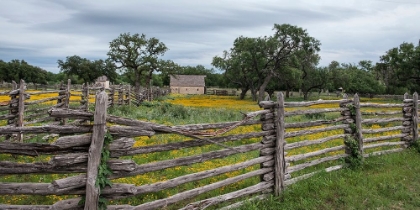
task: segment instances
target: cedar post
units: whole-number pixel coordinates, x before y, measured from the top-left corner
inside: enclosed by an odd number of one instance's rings
[[[274,155],[274,162],[275,182],[274,186],[275,196],[279,196],[281,191],[284,189],[285,171],[285,165],[284,151],[285,139],[284,137],[285,133],[284,110],[284,96],[282,92],[279,92],[277,96],[278,107],[277,112],[277,120],[275,120],[276,138],[276,146]]]
[[[24,113],[24,109],[25,91],[25,84],[24,80],[21,79],[20,81],[19,90],[18,107],[18,111],[17,124],[16,122],[17,127],[23,127]],[[17,136],[17,140],[22,143],[23,143],[23,134],[21,133],[20,132]]]
[[[126,98],[127,102],[126,103],[127,105],[131,105],[131,85],[128,85],[128,89],[126,93]]]
[[[123,86],[121,83],[118,90],[118,105],[123,105],[123,99],[124,93]]]
[[[411,134],[413,130],[413,114],[413,107],[414,109],[413,103],[414,102],[409,99],[409,94],[405,92],[404,96],[402,112],[403,112],[403,117],[404,119],[402,123],[403,127],[402,132],[402,134],[406,134],[406,136],[401,138],[402,141],[406,141],[407,145],[408,145],[414,142],[414,138],[412,138]]]
[[[355,116],[355,128],[356,128],[355,132],[355,136],[358,141],[358,146],[359,152],[363,158],[364,151],[363,150],[363,142],[362,127],[361,122],[362,120],[360,108],[360,100],[358,95],[357,92],[354,96],[354,100]]]
[[[412,116],[413,126],[413,142],[418,141],[419,136],[418,135],[418,113],[419,109],[418,98],[418,94],[416,91],[413,95],[413,107]]]
[[[96,183],[98,173],[98,169],[101,159],[101,154],[104,142],[104,139],[106,131],[106,115],[107,109],[108,97],[107,93],[103,89],[96,95],[95,108],[94,119],[94,123],[92,135],[92,139],[88,155],[87,177],[86,186],[86,195],[85,210],[96,210],[98,207],[98,205],[100,190]]]
[[[9,114],[15,116],[12,118],[7,120],[8,127],[9,126],[16,126],[18,113],[18,100],[16,99],[18,94],[19,93],[12,93],[14,94],[10,94]],[[17,89],[17,85],[15,81],[12,81],[11,87],[13,91]],[[13,136],[9,134],[7,135],[6,136],[6,140],[10,141],[12,137]]]

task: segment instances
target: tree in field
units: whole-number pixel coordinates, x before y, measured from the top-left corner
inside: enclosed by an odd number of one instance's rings
[[[124,72],[129,72],[133,74],[135,79],[135,86],[136,92],[140,91],[140,88],[142,77],[149,78],[143,81],[145,82],[150,81],[152,73],[159,70],[159,63],[160,61],[159,56],[163,56],[168,49],[165,44],[161,42],[156,38],[153,37],[148,39],[146,37],[144,34],[140,35],[138,34],[130,35],[130,33],[123,33],[117,38],[110,42],[110,49],[108,53],[109,58],[114,62],[120,64],[116,67],[120,69]]]
[[[299,27],[286,24],[278,25],[280,24],[275,24],[273,30],[275,31],[274,35],[269,38],[266,46],[268,47],[268,61],[265,65],[264,72],[264,79],[262,83],[259,88],[259,94],[258,99],[259,101],[263,100],[264,96],[265,89],[273,77],[281,78],[281,75],[285,73],[289,69],[288,66],[290,66],[291,59],[297,51],[301,51],[316,52],[320,50],[320,42],[308,34],[307,31]]]
[[[81,79],[82,79],[84,83],[91,83],[95,81],[98,77],[104,75],[108,77],[111,82],[114,82],[117,77],[116,68],[114,64],[109,60],[94,60],[92,61],[85,58],[81,58],[80,56],[75,55],[73,56],[68,56],[65,61],[61,60],[57,61],[60,71],[68,76],[73,75],[77,75]]]
[[[387,93],[398,94],[402,94],[407,91],[411,91],[412,92],[420,90],[420,46],[415,46],[411,43],[402,43],[399,47],[393,48],[387,51],[386,54],[380,57],[381,63],[376,64],[376,72],[386,85],[387,89]]]
[[[222,57],[216,56],[213,58],[212,65],[224,71],[224,75],[230,83],[234,85],[233,87],[241,89],[240,99],[244,98],[246,94],[250,89],[253,100],[257,100],[257,94],[258,88],[262,82],[263,78],[263,69],[267,61],[267,46],[266,37],[261,38],[250,38],[241,36],[235,39],[233,46],[229,51],[224,51]]]

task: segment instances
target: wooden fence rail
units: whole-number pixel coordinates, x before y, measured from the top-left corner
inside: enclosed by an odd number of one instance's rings
[[[238,206],[243,198],[251,196],[260,199],[269,194],[279,195],[287,186],[309,177],[320,171],[328,172],[342,168],[346,164],[340,160],[352,156],[343,139],[354,138],[357,143],[358,150],[364,157],[401,151],[418,139],[418,94],[414,94],[412,99],[405,98],[401,104],[386,104],[360,103],[357,95],[352,99],[316,101],[308,102],[285,102],[281,92],[278,96],[278,102],[266,101],[260,102],[262,110],[245,114],[243,120],[230,122],[171,126],[108,115],[109,94],[102,90],[96,93],[94,113],[84,109],[70,109],[64,106],[68,97],[56,97],[50,100],[58,101],[56,106],[48,108],[47,115],[52,119],[66,119],[65,123],[33,126],[24,123],[20,125],[12,124],[0,127],[0,134],[4,135],[57,134],[53,141],[42,143],[26,143],[22,137],[18,142],[0,142],[0,154],[15,157],[40,157],[48,156],[48,160],[40,159],[30,162],[21,162],[13,158],[0,161],[0,175],[63,174],[62,178],[56,179],[49,183],[39,182],[0,182],[0,195],[73,195],[78,197],[68,198],[54,203],[30,206],[9,204],[1,204],[0,208],[13,209],[72,209],[76,208],[99,209],[103,200],[113,201],[107,209],[151,209],[166,208],[201,209],[216,205]],[[228,165],[221,165],[181,174],[149,183],[135,184],[124,181],[129,178],[143,175],[152,176],[185,167],[192,168],[196,165],[205,164],[210,161],[218,161],[227,158],[238,160]],[[16,97],[8,115],[19,116],[15,108],[16,102],[25,107],[25,91],[13,91]],[[121,203],[122,199],[141,198],[152,193],[161,193],[161,196],[132,205]],[[260,130],[239,133],[230,133],[233,129],[258,125]],[[27,119],[35,119],[37,112],[45,113],[46,108],[31,109],[32,115],[27,115]],[[138,142],[146,141],[144,136],[156,142],[150,145],[134,146]],[[306,117],[309,121],[291,123],[289,118]],[[106,179],[114,184],[99,187],[97,181]],[[155,139],[170,139],[175,135],[182,140],[160,142]],[[176,193],[167,195],[161,192],[179,187]],[[378,115],[375,110],[379,107],[391,109]],[[233,188],[216,195],[209,192],[227,188]],[[172,151],[180,155],[174,158],[163,155]],[[247,184],[237,188],[230,186],[250,180]],[[122,103],[124,94],[120,94],[115,103]],[[64,88],[60,93],[65,92],[69,96],[69,88]],[[308,111],[299,110],[300,107],[309,107]],[[184,187],[188,184],[194,185],[193,189]],[[108,166],[110,174],[103,173]],[[197,185],[204,180],[210,180],[204,184]],[[308,152],[304,148],[315,148]],[[329,105],[337,108],[321,107]],[[322,119],[312,119],[319,115]],[[139,160],[134,157],[144,157]],[[234,175],[221,177],[228,174]]]

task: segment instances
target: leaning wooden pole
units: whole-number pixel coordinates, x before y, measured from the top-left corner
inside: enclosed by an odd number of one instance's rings
[[[86,195],[85,210],[94,210],[98,209],[98,204],[100,191],[98,186],[96,186],[96,182],[98,173],[98,169],[101,159],[101,154],[103,146],[106,129],[106,117],[108,97],[107,93],[103,90],[97,94],[96,99],[95,105],[94,124],[93,128],[91,145],[90,146],[88,156],[87,181],[86,184]]]
[[[278,107],[277,110],[277,120],[275,120],[276,138],[275,158],[274,156],[275,163],[274,167],[275,177],[275,183],[274,187],[275,195],[279,196],[281,192],[284,188],[285,170],[284,146],[285,144],[285,133],[284,110],[284,96],[282,92],[280,92],[277,96]]]
[[[412,113],[413,129],[413,142],[418,141],[419,136],[418,133],[418,117],[419,105],[418,100],[419,100],[417,91],[413,95],[413,109]]]

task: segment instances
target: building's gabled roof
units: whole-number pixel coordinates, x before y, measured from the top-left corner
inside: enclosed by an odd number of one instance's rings
[[[205,82],[204,78],[207,76],[203,75],[173,75],[175,76],[170,76],[170,86],[183,87],[205,87]]]

